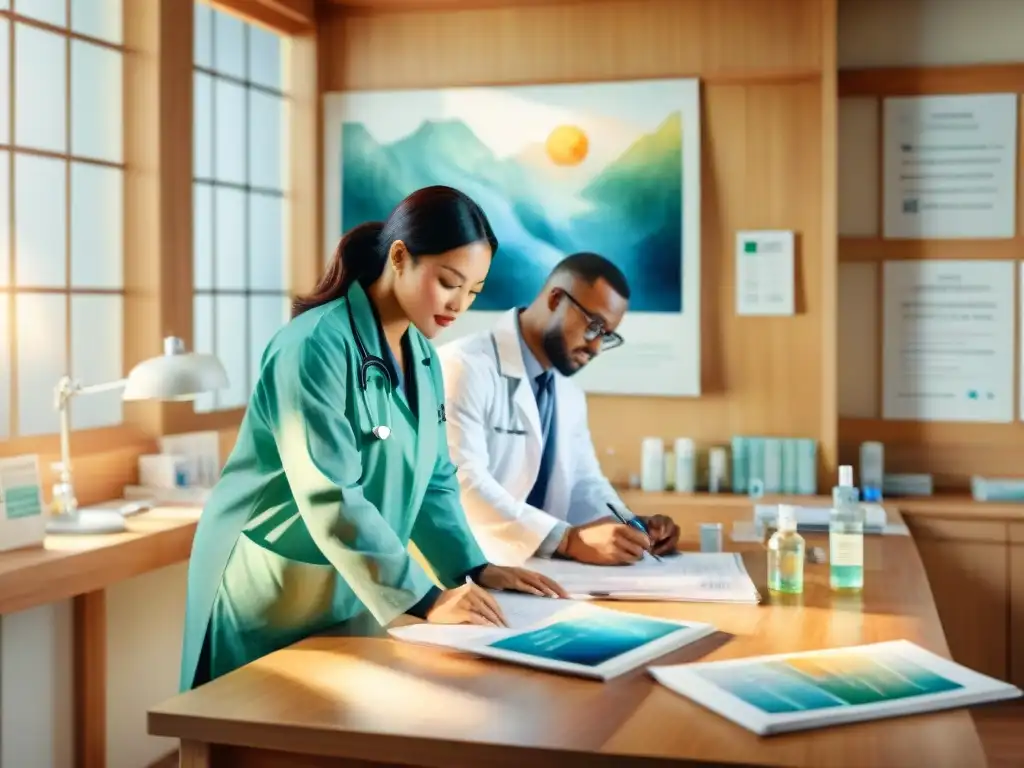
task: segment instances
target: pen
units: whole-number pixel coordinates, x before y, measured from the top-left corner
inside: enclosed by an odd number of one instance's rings
[[[609,501],[607,505],[612,514],[622,523],[633,527],[641,531],[650,538],[649,533],[644,525],[635,517],[628,520],[621,514],[620,514]],[[661,558],[649,550],[648,554],[660,563]]]

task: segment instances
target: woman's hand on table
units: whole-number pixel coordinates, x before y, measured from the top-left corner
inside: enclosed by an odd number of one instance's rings
[[[460,587],[443,591],[426,615],[427,622],[438,624],[469,624],[485,626],[507,627],[507,622],[495,598],[485,589],[472,582],[468,582]]]
[[[477,578],[478,583],[487,589],[494,590],[514,591],[544,597],[568,598],[568,594],[557,582],[542,574],[524,568],[487,565],[480,573]]]

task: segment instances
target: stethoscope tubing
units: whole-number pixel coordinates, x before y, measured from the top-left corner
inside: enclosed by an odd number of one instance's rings
[[[350,302],[346,300],[346,306],[352,334],[360,356],[359,383],[364,406],[372,421],[378,423],[373,426],[371,432],[378,440],[387,440],[392,431],[391,402],[395,385],[389,368],[381,357],[369,354],[363,343],[356,326]],[[383,374],[387,382],[388,422],[380,422],[375,417],[370,407],[367,392],[370,371],[375,368]]]

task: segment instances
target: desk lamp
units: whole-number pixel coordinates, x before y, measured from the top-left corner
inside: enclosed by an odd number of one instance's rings
[[[187,401],[200,394],[227,387],[229,382],[225,369],[216,356],[208,354],[186,353],[183,340],[168,336],[164,341],[164,354],[138,363],[124,379],[95,385],[83,386],[68,376],[62,377],[55,390],[55,404],[60,416],[61,463],[57,466],[59,477],[53,488],[52,516],[47,526],[48,534],[93,534],[116,533],[126,530],[123,514],[115,509],[97,509],[79,508],[73,485],[70,452],[70,434],[69,403],[76,396],[123,389],[122,399],[126,401],[152,400]]]

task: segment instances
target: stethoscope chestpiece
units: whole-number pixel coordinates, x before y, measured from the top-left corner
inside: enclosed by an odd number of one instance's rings
[[[373,435],[380,440],[386,440],[390,437],[391,429],[386,425],[380,425],[373,428],[372,431]]]

